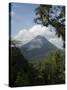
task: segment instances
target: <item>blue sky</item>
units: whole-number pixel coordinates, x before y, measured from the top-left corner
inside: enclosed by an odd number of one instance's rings
[[[12,36],[16,34],[19,30],[24,29],[28,29],[34,25],[35,25],[34,20],[35,16],[36,18],[35,13],[34,11],[35,9],[38,5],[36,4],[32,4],[18,3],[11,3],[11,32]]]

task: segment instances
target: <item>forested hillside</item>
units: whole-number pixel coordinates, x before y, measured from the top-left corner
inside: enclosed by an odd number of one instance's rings
[[[19,49],[20,48],[15,47],[11,47],[11,53],[10,68],[10,85],[11,87],[22,86],[26,86],[37,85],[41,85],[56,84],[61,84],[65,83],[65,71],[64,62],[64,58],[63,54],[61,54],[59,50],[56,50],[49,54],[47,58],[46,59],[45,61],[45,57],[42,61],[41,59],[40,62],[36,63],[29,63],[28,60],[27,61],[21,53]]]

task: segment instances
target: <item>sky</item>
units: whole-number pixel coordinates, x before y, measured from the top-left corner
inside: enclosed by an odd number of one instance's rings
[[[12,35],[14,35],[20,30],[23,28],[24,29],[28,29],[34,25],[35,25],[34,20],[35,16],[35,12],[34,12],[36,7],[39,5],[35,4],[28,4],[16,3],[12,3],[11,6],[11,31]]]
[[[17,3],[12,3],[11,6],[11,11],[9,12],[11,17],[11,34],[12,38],[13,38],[22,42],[22,44],[25,44],[29,42],[34,38],[39,35],[44,36],[46,39],[57,47],[61,49],[63,49],[62,46],[63,46],[63,42],[61,36],[59,39],[57,36],[55,30],[55,28],[51,26],[48,27],[40,25],[34,23],[34,18],[36,17],[35,13],[34,9],[35,11],[35,8],[39,6],[38,4],[31,4]]]

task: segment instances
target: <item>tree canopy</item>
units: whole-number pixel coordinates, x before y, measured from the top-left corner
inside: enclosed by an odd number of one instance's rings
[[[40,5],[35,9],[36,19],[35,17],[34,22],[38,24],[43,24],[41,25],[46,26],[51,25],[56,28],[56,33],[58,36],[59,38],[61,35],[63,42],[64,40],[63,45],[64,48],[65,46],[65,6],[61,6],[49,5]]]

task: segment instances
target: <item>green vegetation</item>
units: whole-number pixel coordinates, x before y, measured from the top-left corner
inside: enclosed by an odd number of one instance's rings
[[[43,58],[43,60],[38,61],[40,62],[34,63],[29,63],[28,60],[27,61],[21,53],[19,49],[20,48],[14,47],[10,47],[11,49],[11,55],[10,68],[11,66],[10,71],[10,81],[9,85],[12,87],[25,86],[40,85],[44,85],[57,84],[61,84],[65,83],[65,69],[64,64],[65,66],[64,61],[64,56],[59,50],[55,50],[46,57],[48,58]]]
[[[35,66],[38,70],[40,72],[39,76],[40,74],[43,79],[42,83],[45,84],[61,84],[65,82],[65,68],[64,55],[58,50],[56,50],[54,51],[48,55],[47,59],[41,60],[41,61],[39,64],[38,62],[36,66]]]
[[[36,18],[34,19],[35,23],[40,24],[42,24],[44,26],[53,25],[51,26],[55,27],[56,31],[56,34],[59,36],[57,37],[61,36],[64,42],[63,43],[63,47],[65,47],[65,6],[59,6],[53,5],[55,6],[51,5],[42,5],[42,4],[38,6],[35,10]]]
[[[10,74],[10,78],[9,76],[10,81],[9,84],[11,87],[20,86],[29,85],[34,84],[32,85],[36,84],[34,82],[36,78],[36,74],[38,74],[34,72],[38,72],[31,66],[33,65],[28,63],[28,62],[21,53],[19,49],[20,48],[15,47],[11,47],[11,54],[10,67],[10,72],[9,70]]]

